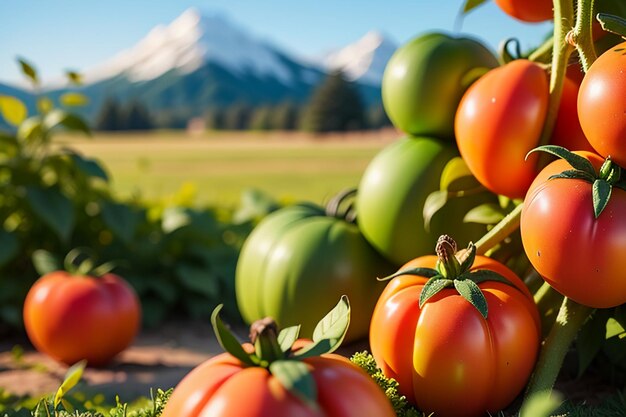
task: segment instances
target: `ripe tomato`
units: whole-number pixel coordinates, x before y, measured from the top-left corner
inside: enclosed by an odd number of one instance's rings
[[[497,272],[515,286],[489,280],[478,284],[485,297],[489,312],[486,319],[464,298],[452,288],[444,289],[425,302],[421,309],[418,301],[428,278],[416,275],[401,275],[391,280],[377,303],[371,322],[370,343],[373,355],[386,376],[394,378],[399,382],[401,393],[424,412],[433,412],[438,416],[477,416],[503,409],[517,396],[526,384],[535,363],[540,341],[540,329],[539,316],[531,295],[521,280],[504,265],[488,257],[478,256],[469,271],[486,270]],[[434,255],[415,258],[399,270],[418,267],[434,268],[438,260]]]
[[[268,370],[260,367],[247,367],[228,353],[224,353],[198,366],[181,381],[175,389],[164,410],[163,417],[198,417],[202,416],[221,417],[259,417],[263,416],[280,417],[393,417],[395,414],[387,398],[371,378],[343,357],[333,354],[328,354],[321,357],[308,358],[304,360],[313,376],[317,388],[319,409],[313,409],[288,392]]]
[[[244,243],[237,264],[235,282],[237,302],[243,318],[249,323],[267,316],[274,318],[282,327],[301,324],[303,336],[310,337],[318,318],[331,307],[341,295],[345,294],[350,298],[354,314],[348,335],[348,341],[367,336],[371,313],[384,284],[376,281],[376,276],[384,276],[394,268],[370,245],[360,232],[356,224],[326,214],[323,208],[312,204],[300,204],[283,208],[269,215],[259,223]]]
[[[522,240],[526,254],[538,273],[557,291],[578,303],[597,308],[610,308],[626,302],[626,281],[623,277],[626,270],[626,216],[626,191],[613,186],[610,201],[597,220],[594,215],[591,183],[577,179],[547,179],[551,176],[573,168],[565,160],[556,160],[543,169],[533,183],[524,202],[520,227]],[[586,152],[580,152],[598,170],[604,161],[599,156]]]
[[[561,146],[573,151],[575,150],[595,152],[593,148],[589,143],[580,125],[577,108],[577,102],[579,86],[574,80],[570,79],[569,75],[564,80],[563,88],[557,116],[552,135],[551,144]]]
[[[581,85],[578,97],[578,112],[581,126],[588,140],[595,150],[605,157],[609,156],[620,166],[626,167],[626,41],[605,52],[593,63],[585,76]]]
[[[91,366],[104,365],[116,355],[129,346],[139,330],[141,313],[139,301],[133,289],[119,276],[109,273],[100,277],[76,276],[64,271],[56,271],[42,276],[30,289],[25,300],[23,313],[25,327],[29,338],[37,350],[67,364],[73,364],[85,358]]]
[[[553,19],[553,4],[552,0],[494,0],[500,9],[510,16],[525,22],[540,22]]]
[[[484,75],[467,90],[460,103],[455,117],[455,132],[460,153],[477,180],[494,193],[513,198],[523,198],[537,172],[537,155],[532,155],[525,161],[526,154],[536,146],[540,138],[547,112],[549,96],[548,74],[538,65],[528,60],[515,60]]]
[[[408,134],[417,135],[425,135],[453,141],[454,129],[454,112],[464,92],[477,77],[476,70],[493,68],[497,66],[497,60],[489,50],[477,41],[467,38],[456,38],[440,33],[427,33],[413,39],[398,49],[387,63],[382,81],[382,98],[385,109],[394,126]]]

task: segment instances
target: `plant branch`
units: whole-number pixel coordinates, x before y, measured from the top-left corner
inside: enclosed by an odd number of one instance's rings
[[[524,204],[519,204],[515,209],[506,216],[487,233],[475,244],[476,248],[476,255],[482,255],[495,246],[519,228],[522,208]]]
[[[568,41],[572,46],[576,46],[585,74],[597,57],[593,41],[592,28],[594,17],[593,11],[594,9],[594,0],[579,0],[577,7],[577,17],[575,26],[573,30],[568,36]]]

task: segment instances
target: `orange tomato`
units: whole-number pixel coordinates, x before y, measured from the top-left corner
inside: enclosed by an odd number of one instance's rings
[[[510,16],[524,22],[540,22],[553,19],[553,4],[552,0],[494,0],[494,1],[500,9]]]

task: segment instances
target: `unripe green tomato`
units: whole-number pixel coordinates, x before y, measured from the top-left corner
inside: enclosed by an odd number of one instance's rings
[[[376,300],[384,288],[384,283],[378,282],[376,278],[388,275],[395,269],[364,239],[356,225],[339,218],[327,216],[321,207],[310,204],[289,206],[270,214],[257,225],[243,245],[237,265],[235,282],[237,302],[242,317],[249,323],[268,316],[274,318],[281,327],[301,324],[301,337],[312,337],[313,330],[319,319],[336,304],[336,300],[342,295],[347,295],[351,303],[352,317],[346,340],[355,340],[368,335],[369,322]]]
[[[393,263],[400,265],[416,257],[432,253],[438,237],[443,234],[451,235],[462,247],[472,241],[477,241],[486,231],[486,226],[472,223],[463,223],[464,216],[470,209],[483,203],[496,201],[492,194],[484,193],[452,199],[432,217],[428,232],[424,224],[423,210],[426,199],[431,193],[440,189],[440,178],[446,164],[459,154],[453,146],[428,137],[406,137],[393,142],[376,155],[366,169],[360,183],[356,202],[359,228],[370,243]]]
[[[459,102],[464,92],[479,75],[498,65],[497,60],[489,50],[477,41],[467,38],[454,38],[441,33],[429,33],[415,38],[399,48],[387,63],[382,82],[382,97],[385,110],[395,127],[411,135],[422,135],[445,139],[454,140],[454,115]]]

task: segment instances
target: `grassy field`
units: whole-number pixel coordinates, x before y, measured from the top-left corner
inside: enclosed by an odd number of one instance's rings
[[[316,137],[302,133],[244,133],[236,132],[189,135],[184,132],[97,134],[92,138],[59,137],[57,141],[60,146],[69,146],[85,155],[99,159],[105,166],[111,178],[114,189],[119,196],[139,195],[147,200],[168,198],[183,189],[183,193],[195,193],[195,205],[236,205],[239,201],[242,191],[248,188],[255,188],[266,192],[282,201],[305,200],[321,203],[343,188],[357,186],[363,172],[374,155],[384,146],[399,136],[395,131],[384,131],[344,134]]]

